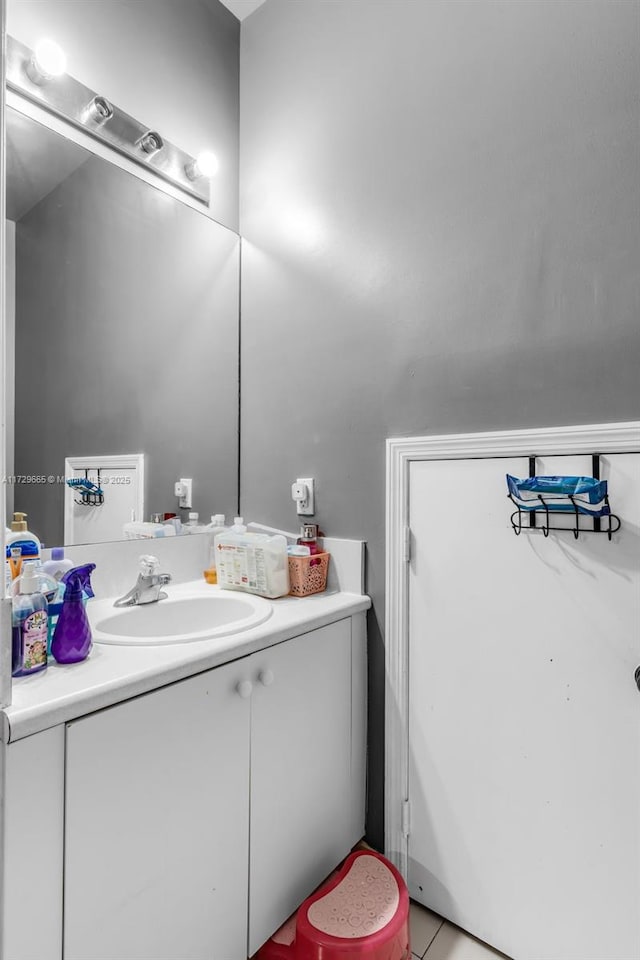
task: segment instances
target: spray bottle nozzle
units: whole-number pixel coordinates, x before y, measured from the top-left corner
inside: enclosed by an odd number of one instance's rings
[[[95,568],[95,563],[91,563],[81,566],[75,567],[70,570],[61,578],[66,587],[64,597],[65,601],[82,599],[83,594],[90,598],[94,597],[94,593],[90,581],[91,574]]]

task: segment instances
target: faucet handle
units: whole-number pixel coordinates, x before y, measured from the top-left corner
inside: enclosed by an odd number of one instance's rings
[[[142,555],[139,557],[140,571],[141,575],[145,577],[153,576],[158,570],[160,563],[159,559],[152,555]]]

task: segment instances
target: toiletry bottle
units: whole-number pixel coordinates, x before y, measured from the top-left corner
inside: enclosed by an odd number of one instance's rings
[[[317,542],[318,530],[318,526],[315,524],[306,524],[301,526],[300,536],[297,541],[299,545],[307,546],[311,555],[314,555],[323,552]]]
[[[184,527],[187,533],[195,534],[208,533],[208,525],[200,524],[199,521],[199,514],[196,512],[190,512],[188,520]]]
[[[49,600],[47,649],[50,655],[53,635],[64,598],[65,586],[62,581],[63,575],[73,568],[74,564],[72,560],[64,557],[64,547],[54,547],[51,551],[51,559],[42,563],[42,570],[57,581],[59,587],[54,597]]]
[[[55,547],[51,549],[51,559],[42,563],[42,570],[47,574],[60,582],[65,573],[72,569],[74,565],[72,560],[64,556],[64,547]]]
[[[209,565],[203,572],[204,577],[207,582],[211,584],[217,584],[217,574],[215,552],[216,554],[214,539],[217,534],[226,532],[225,521],[225,516],[221,514],[211,515],[211,522],[206,528],[207,532],[212,536],[211,543]]]
[[[47,636],[48,616],[47,601],[40,589],[39,576],[36,563],[25,561],[17,591],[12,598],[12,676],[17,677],[27,676],[44,670],[47,666]]]
[[[310,557],[310,550],[309,546],[296,544],[297,545],[289,545],[287,548],[287,552],[288,556],[297,557]]]
[[[211,522],[207,525],[207,529],[211,532],[216,533],[226,529],[226,519],[224,514],[216,514],[211,516]]]
[[[6,551],[5,574],[5,596],[10,598],[12,594],[12,586],[17,578],[20,574],[22,563],[22,557],[20,545],[15,546],[7,544]]]
[[[23,582],[23,577],[27,574],[31,585],[44,596],[48,604],[55,598],[59,585],[58,581],[45,572],[43,564],[39,559],[33,561],[25,561],[22,566],[22,573],[11,583],[11,594],[12,598],[20,594]],[[29,592],[33,592],[30,588]]]
[[[58,663],[69,664],[84,660],[89,654],[92,644],[92,636],[90,626],[83,601],[83,596],[94,597],[91,585],[90,576],[96,565],[92,563],[82,566],[74,567],[63,576],[62,581],[65,585],[65,592],[62,606],[54,632],[51,647],[52,654]]]
[[[6,547],[5,588],[5,595],[10,596],[11,581],[20,575],[23,562],[30,560],[39,560],[41,555],[41,544],[39,538],[33,533],[27,529],[26,514],[21,512],[14,512],[11,528],[11,533],[7,536]]]

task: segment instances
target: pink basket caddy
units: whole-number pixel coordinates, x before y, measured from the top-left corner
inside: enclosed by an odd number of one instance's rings
[[[290,595],[300,597],[308,596],[325,590],[326,586],[330,554],[326,553],[319,553],[314,555],[300,557],[292,556],[288,557],[290,585]]]
[[[258,951],[255,960],[410,960],[408,891],[400,874],[388,860],[374,851],[360,850],[349,855],[340,870],[336,872],[302,904],[297,913]]]

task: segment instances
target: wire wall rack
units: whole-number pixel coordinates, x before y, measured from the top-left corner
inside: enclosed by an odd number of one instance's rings
[[[101,487],[100,468],[97,469],[97,483],[90,479],[88,468],[84,470],[85,476],[67,479],[66,483],[75,492],[74,501],[77,505],[92,506],[101,506],[104,502],[104,492]]]
[[[595,453],[592,457],[592,476],[540,476],[536,474],[536,456],[529,457],[529,478],[520,479],[507,474],[508,497],[517,508],[511,515],[510,520],[514,533],[518,536],[525,530],[541,530],[544,537],[548,537],[550,531],[565,532],[571,531],[576,540],[583,533],[605,533],[609,540],[621,527],[621,520],[610,508],[607,480],[600,480],[600,455]],[[553,515],[571,515],[575,523],[570,527],[555,525],[550,521]]]

